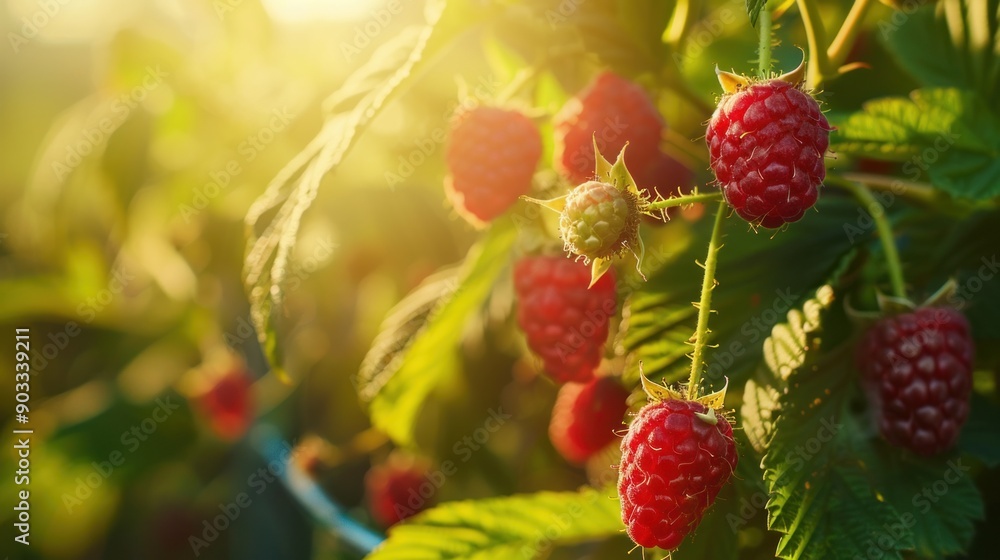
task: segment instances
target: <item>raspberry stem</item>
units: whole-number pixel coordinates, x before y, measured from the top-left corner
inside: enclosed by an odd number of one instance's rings
[[[759,30],[758,64],[759,74],[762,79],[766,79],[770,77],[771,68],[772,28],[772,21],[771,14],[766,5],[761,11],[758,18]]]
[[[648,204],[647,209],[651,211],[658,210],[695,203],[716,200],[721,200],[723,196],[722,191],[717,192],[698,193],[668,198],[652,202]]]
[[[687,394],[688,400],[695,400],[698,396],[698,391],[704,363],[704,351],[707,345],[709,332],[708,321],[711,310],[711,302],[712,292],[716,284],[715,275],[718,253],[721,247],[722,225],[728,203],[721,201],[717,210],[704,266],[704,274],[700,298],[698,305],[698,316],[692,360],[692,368],[688,383]]]
[[[876,174],[853,172],[842,173],[843,178],[849,181],[863,184],[876,191],[888,191],[896,195],[931,206],[940,203],[940,197],[934,187],[930,184],[900,179]]]
[[[838,181],[842,186],[851,192],[862,206],[871,216],[874,220],[882,247],[884,251],[894,297],[906,299],[906,292],[901,263],[891,226],[886,215],[885,209],[865,185],[850,181]]]

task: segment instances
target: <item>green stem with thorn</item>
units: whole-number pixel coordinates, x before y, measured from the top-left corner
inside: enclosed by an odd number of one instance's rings
[[[716,192],[702,193],[698,193],[668,198],[651,202],[646,209],[650,210],[660,210],[699,202],[703,202],[722,199],[723,196],[721,191]]]
[[[765,7],[760,12],[758,21],[759,29],[759,46],[758,57],[759,75],[761,79],[766,79],[770,76],[772,61],[771,57],[772,33],[772,20],[770,11]]]
[[[866,211],[870,214],[874,221],[884,251],[892,288],[893,294],[896,298],[906,299],[906,293],[901,261],[899,256],[891,226],[888,219],[884,208],[867,187],[862,184],[850,181],[837,181],[837,184],[842,186],[851,192]]]
[[[694,400],[698,397],[698,393],[704,362],[704,351],[707,346],[709,330],[708,321],[711,310],[712,292],[715,286],[715,273],[717,265],[718,253],[721,247],[722,227],[728,205],[725,201],[721,201],[717,210],[704,266],[704,274],[698,310],[697,326],[694,337],[694,349],[692,357],[692,366],[687,391],[687,400]]]

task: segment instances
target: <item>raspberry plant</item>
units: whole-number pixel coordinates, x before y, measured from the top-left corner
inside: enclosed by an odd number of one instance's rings
[[[905,11],[865,0],[844,8],[812,2],[747,1],[748,18],[720,2],[454,2],[429,2],[424,25],[388,40],[328,104],[332,115],[318,142],[280,174],[246,217],[251,233],[245,276],[260,341],[278,375],[294,379],[280,350],[287,319],[278,312],[299,222],[329,173],[403,87],[419,86],[442,60],[455,62],[459,85],[490,69],[507,84],[464,115],[485,115],[470,133],[457,125],[444,159],[450,175],[432,168],[419,177],[480,227],[462,263],[429,276],[394,308],[361,365],[355,383],[373,426],[398,447],[413,448],[451,468],[456,454],[479,474],[454,473],[435,486],[436,506],[395,526],[375,549],[356,543],[370,558],[618,558],[638,546],[647,558],[937,558],[990,551],[983,492],[997,493],[976,483],[1000,465],[1000,414],[995,387],[1000,296],[992,267],[1000,237],[1000,116],[993,102],[1000,93],[996,2],[943,0]],[[598,434],[573,435],[576,385],[565,386],[553,411],[558,383],[592,381],[598,368],[631,393],[631,413],[615,428],[620,407],[589,427]],[[492,434],[474,422],[502,404],[515,410],[503,436],[449,439],[458,425],[472,433]],[[666,222],[666,209],[706,205],[710,218],[652,228],[648,218]],[[453,53],[473,36],[483,55],[471,63]],[[650,171],[666,158],[676,163],[677,174]],[[597,452],[622,434],[621,454]],[[933,308],[916,306],[914,297],[933,293]],[[756,51],[757,69],[744,68],[748,52]],[[945,319],[925,326],[926,308]],[[738,70],[715,72],[714,61]]]

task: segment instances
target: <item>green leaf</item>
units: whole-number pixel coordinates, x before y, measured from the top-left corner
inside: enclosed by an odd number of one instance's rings
[[[735,484],[727,484],[720,492],[714,503],[708,510],[694,531],[684,539],[681,545],[674,553],[674,557],[680,559],[688,559],[711,558],[715,560],[736,560],[738,556],[738,540],[732,519],[739,519],[739,504]]]
[[[767,3],[767,0],[746,0],[746,6],[748,14],[750,18],[751,25],[755,28],[759,17],[760,13]]]
[[[832,287],[824,286],[801,309],[789,311],[787,323],[776,326],[765,344],[766,365],[757,383],[768,386],[779,395],[771,414],[777,414],[766,435],[767,447],[762,464],[770,498],[767,505],[769,528],[782,533],[775,555],[781,558],[850,559],[866,556],[871,530],[892,522],[896,515],[895,509],[879,500],[873,489],[866,465],[872,452],[863,440],[864,430],[844,414],[853,387],[850,363],[850,352],[843,346],[833,353],[822,353],[820,348],[825,348],[823,322],[834,302]],[[897,550],[911,546],[909,533],[905,531],[889,545],[878,549],[880,558],[901,558]],[[749,402],[743,409],[745,422],[752,425],[763,412],[753,411]],[[765,430],[759,425],[754,431]]]
[[[548,492],[476,501],[472,500],[446,503],[431,509],[389,530],[388,540],[366,558],[370,560],[437,559],[490,560],[494,559],[542,557],[552,547],[608,538],[624,531],[620,516],[620,506],[611,489],[600,490],[588,488],[578,492]]]
[[[956,89],[924,89],[914,91],[909,98],[886,98],[867,102],[862,110],[834,123],[838,129],[832,138],[831,150],[838,153],[905,162],[902,168],[903,174],[915,179],[925,174],[935,186],[957,197],[978,200],[1000,196],[1000,116],[977,95]]]
[[[971,541],[975,520],[983,516],[983,503],[966,467],[958,458],[924,459],[885,444],[875,436],[870,419],[853,412],[852,402],[861,399],[853,357],[852,338],[831,332],[844,318],[841,306],[836,305],[828,285],[799,310],[790,311],[787,323],[775,327],[766,345],[766,367],[761,370],[753,383],[775,396],[768,414],[752,410],[759,401],[747,400],[742,411],[747,433],[763,433],[767,450],[761,462],[771,498],[768,503],[770,528],[782,533],[776,556],[783,558],[852,559],[860,557],[902,558],[901,551],[914,550],[922,557],[940,558],[963,551]]]
[[[995,0],[949,0],[945,2],[930,3],[910,13],[900,12],[879,21],[878,28],[890,51],[902,67],[926,87],[955,87],[980,93],[983,99],[995,99],[1000,92],[1000,3]]]
[[[915,550],[920,557],[941,559],[963,552],[971,542],[975,528],[974,521],[984,517],[984,504],[971,476],[971,463],[960,458],[919,460],[912,456],[889,451],[880,467],[882,478],[879,488],[887,502],[898,508],[899,516],[890,527],[878,527],[880,531],[891,533],[891,528],[907,527],[911,533]]]
[[[969,418],[960,435],[958,447],[961,451],[976,458],[992,468],[1000,464],[1000,407],[984,397],[974,394],[972,399]]]
[[[386,325],[387,333],[380,334],[377,342],[366,358],[359,374],[359,394],[368,404],[373,423],[399,444],[412,444],[415,421],[425,398],[437,386],[460,373],[460,345],[465,328],[471,316],[482,308],[488,298],[499,275],[508,266],[510,250],[517,236],[517,230],[510,219],[495,221],[484,239],[469,252],[456,283],[453,278],[443,278],[415,292],[396,307]]]
[[[421,61],[435,33],[436,24],[441,18],[446,6],[445,2],[433,2],[428,10],[428,23],[413,32],[405,32],[374,51],[364,67],[327,101],[327,109],[333,112],[315,139],[286,165],[270,183],[262,196],[255,201],[245,219],[249,235],[243,276],[251,307],[251,316],[261,344],[274,371],[285,379],[277,333],[280,328],[278,317],[284,296],[284,280],[291,265],[290,260],[302,216],[316,197],[322,178],[341,162],[373,119],[400,89],[414,80],[414,70]]]

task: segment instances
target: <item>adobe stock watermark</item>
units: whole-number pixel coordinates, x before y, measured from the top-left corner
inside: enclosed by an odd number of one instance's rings
[[[172,396],[155,399],[156,407],[150,415],[121,434],[120,441],[124,450],[118,449],[111,452],[106,460],[91,463],[91,472],[75,479],[76,485],[73,493],[63,493],[61,499],[67,513],[71,514],[87,500],[92,496],[94,491],[101,487],[105,481],[124,465],[128,457],[141,448],[157,431],[159,426],[167,421],[180,406],[172,401]]]
[[[120,266],[113,270],[107,286],[80,303],[76,308],[76,312],[84,325],[92,323],[102,311],[106,308],[119,296],[124,293],[127,287],[135,278],[125,266]],[[31,366],[35,372],[44,371],[51,361],[70,345],[70,341],[82,333],[81,324],[74,321],[67,321],[61,330],[47,334],[48,341],[41,345],[39,349],[33,345],[31,352]]]
[[[896,6],[891,16],[888,20],[880,20],[878,23],[878,29],[882,39],[885,40],[909,20],[911,16],[919,10],[923,6],[928,3],[924,0],[904,0],[895,2]]]
[[[739,332],[742,337],[731,340],[725,348],[720,347],[712,353],[711,362],[706,371],[706,378],[712,380],[720,378],[726,369],[730,367],[747,352],[748,348],[767,336],[771,330],[787,313],[799,299],[801,295],[792,293],[791,288],[775,289],[775,296],[770,306],[761,311],[743,323]]]
[[[502,405],[496,409],[488,409],[488,415],[480,427],[475,429],[469,434],[464,436],[452,446],[452,452],[457,460],[447,459],[442,461],[438,467],[429,471],[425,476],[425,480],[416,488],[411,488],[408,493],[405,502],[398,502],[394,504],[394,510],[401,519],[411,516],[417,512],[422,510],[451,477],[458,473],[461,465],[471,460],[475,453],[487,445],[491,438],[512,418],[511,414],[504,411]]]
[[[193,534],[188,536],[188,540],[195,557],[199,557],[202,552],[216,542],[222,533],[229,529],[244,511],[253,505],[253,497],[261,495],[284,475],[291,462],[295,460],[298,451],[290,442],[285,442],[279,455],[249,475],[245,482],[246,490],[240,491],[232,501],[218,504],[219,513],[210,519],[203,520],[201,535]]]
[[[128,91],[112,99],[108,107],[108,115],[87,126],[80,131],[78,138],[67,146],[65,156],[60,160],[52,161],[51,168],[57,180],[61,181],[87,157],[106,144],[111,135],[124,124],[133,110],[154,90],[163,83],[168,74],[158,66],[148,66],[141,82]]]
[[[784,463],[790,465],[790,469],[782,476],[787,476],[791,473],[797,473],[807,466],[812,459],[816,457],[825,446],[832,441],[843,428],[842,424],[838,423],[834,416],[820,419],[820,426],[815,435],[788,451],[784,459]],[[729,513],[725,518],[732,532],[735,533],[744,526],[760,512],[764,510],[769,499],[765,488],[761,482],[761,489],[756,492],[748,499],[744,497],[740,498],[738,514]]]
[[[363,23],[355,26],[351,41],[342,41],[340,45],[341,52],[348,63],[352,62],[368,48],[378,36],[382,34],[394,18],[404,10],[401,0],[390,0],[385,6],[371,12],[369,18]]]
[[[7,38],[13,52],[18,55],[21,48],[37,37],[41,31],[60,15],[64,7],[73,0],[36,0],[37,10],[31,14],[21,18],[19,32],[8,32]]]
[[[591,493],[588,501],[581,503],[571,502],[566,510],[556,515],[551,522],[543,527],[538,527],[534,533],[533,538],[519,549],[519,557],[523,559],[531,559],[538,558],[553,548],[566,532],[572,528],[576,521],[586,513],[585,507],[595,503],[599,500],[610,499],[614,496],[607,496],[599,491],[600,489],[609,488],[617,479],[617,470],[609,469],[602,472],[598,480],[594,481],[593,486],[599,490]]]
[[[428,133],[414,141],[414,148],[407,153],[398,156],[395,168],[386,170],[384,174],[384,178],[390,190],[394,190],[397,185],[402,183],[411,176],[446,142],[448,135],[448,125],[442,125],[434,128]],[[442,114],[442,120],[449,123],[456,112],[473,108],[480,102],[491,98],[500,88],[500,84],[494,75],[484,75],[479,77],[472,91],[472,95],[464,100],[452,102]]]
[[[284,291],[286,295],[297,290],[306,279],[328,261],[338,247],[340,246],[328,237],[318,242],[312,254],[303,260],[301,265],[294,267],[292,273],[285,278]],[[232,331],[226,331],[223,335],[224,340],[228,346],[234,350],[242,345],[248,340],[256,340],[256,332],[249,315],[245,316],[241,315],[237,320],[237,324]]]
[[[743,0],[733,0],[712,13],[709,17],[695,24],[686,35],[683,48],[679,51],[675,51],[672,55],[672,59],[678,67],[683,68],[686,63],[694,61],[703,54],[706,49],[725,33],[727,28],[737,22],[739,17],[745,17],[745,12]]]
[[[977,269],[975,274],[970,276],[958,285],[954,294],[949,297],[949,301],[953,306],[968,302],[972,300],[976,294],[982,290],[986,283],[992,281],[1000,270],[1000,259],[999,261],[996,253],[988,257],[983,256],[980,260],[981,264]]]
[[[856,240],[874,229],[875,225],[874,218],[879,218],[896,203],[898,197],[906,193],[906,184],[902,181],[894,181],[890,186],[889,190],[873,190],[872,194],[879,204],[866,208],[858,207],[857,211],[858,215],[854,223],[843,223],[843,230],[849,241],[852,245]],[[921,153],[914,155],[902,165],[902,171],[910,181],[914,181],[919,179],[921,175],[958,141],[960,135],[950,132],[946,132],[936,136],[931,146],[926,147]]]
[[[194,188],[191,200],[180,205],[179,210],[186,223],[190,223],[197,214],[207,208],[209,204],[229,187],[232,181],[244,171],[244,167],[254,161],[264,149],[274,142],[278,134],[285,130],[294,117],[287,107],[281,107],[273,110],[267,123],[256,131],[250,134],[237,146],[238,158],[232,158],[221,167],[209,173],[209,181],[200,186]]]
[[[563,25],[565,25],[569,18],[573,16],[587,0],[561,0],[559,4],[554,8],[547,8],[544,14],[545,19],[553,30]]]
[[[244,0],[213,0],[212,7],[219,19],[224,20],[226,16],[234,11],[244,3]]]
[[[873,531],[868,539],[864,540],[865,555],[856,555],[855,560],[876,560],[893,555],[897,544],[900,540],[910,535],[910,531],[917,523],[917,515],[925,515],[956,485],[969,475],[970,468],[962,464],[961,458],[947,461],[947,468],[940,479],[924,486],[917,493],[912,496],[910,503],[912,509],[899,514],[895,522],[887,523]]]

